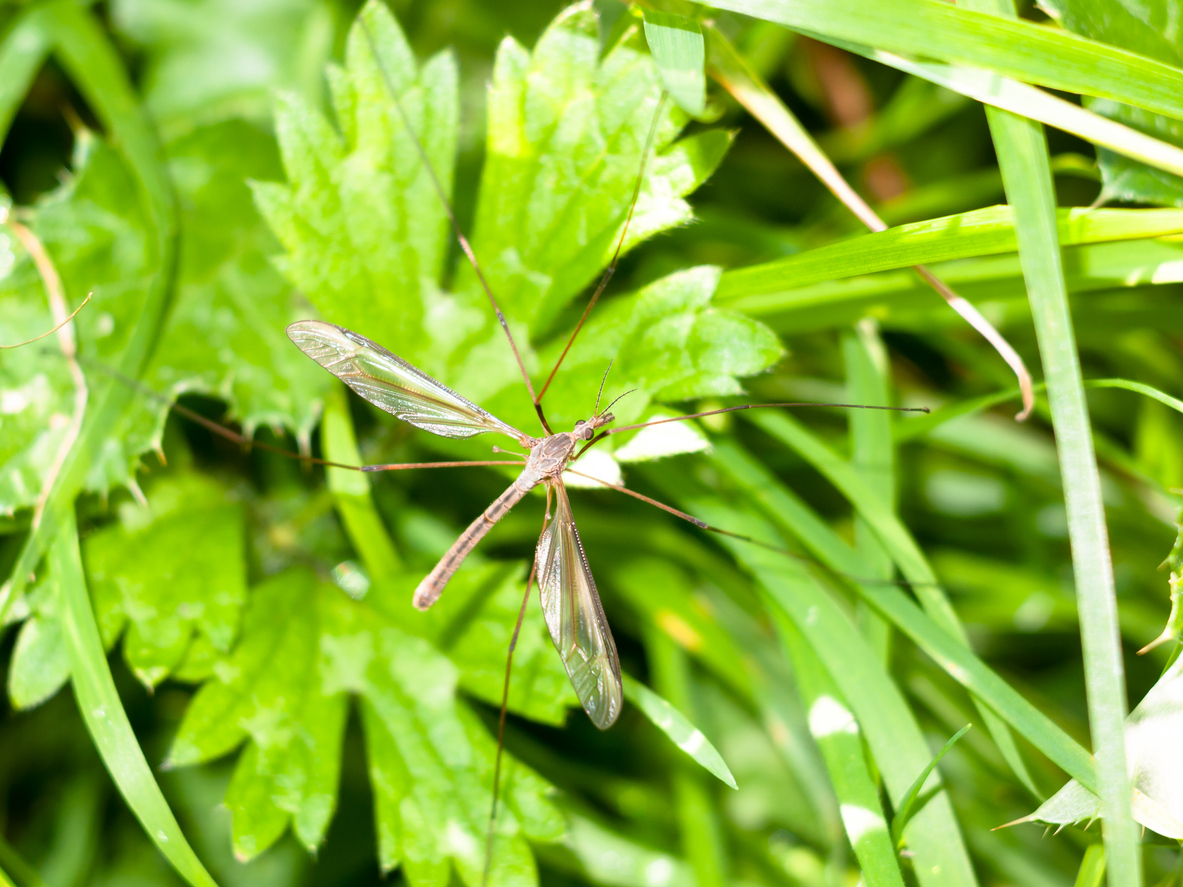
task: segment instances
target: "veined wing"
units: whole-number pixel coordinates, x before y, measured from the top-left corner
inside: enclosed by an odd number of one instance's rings
[[[508,425],[379,345],[347,329],[321,321],[306,320],[293,323],[287,327],[287,335],[304,353],[342,380],[361,396],[378,407],[419,428],[449,438],[466,438],[484,432],[498,432],[524,442],[528,436]]]
[[[622,706],[622,680],[617,652],[571,512],[569,499],[561,481],[556,481],[557,506],[555,519],[541,535],[536,553],[536,565],[543,613],[553,641],[563,661],[574,689],[590,719],[599,729],[607,729],[616,721]]]

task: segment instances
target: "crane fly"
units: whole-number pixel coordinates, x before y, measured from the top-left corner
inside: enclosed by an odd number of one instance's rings
[[[460,439],[491,432],[509,436],[530,451],[520,474],[502,495],[471,523],[414,591],[413,606],[425,611],[439,599],[452,576],[495,523],[536,486],[544,485],[557,504],[553,523],[548,520],[536,547],[535,569],[546,625],[580,702],[592,722],[602,730],[611,726],[619,715],[623,700],[621,671],[616,648],[576,526],[561,475],[581,444],[590,443],[598,430],[614,420],[608,411],[577,422],[573,430],[534,438],[499,419],[389,351],[357,333],[326,322],[306,319],[289,325],[287,335],[307,355],[371,403],[418,428],[447,438]]]

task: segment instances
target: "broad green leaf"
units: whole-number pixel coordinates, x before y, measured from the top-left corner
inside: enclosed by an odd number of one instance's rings
[[[148,275],[142,290],[130,293],[136,304],[128,329],[118,331],[126,346],[118,353],[118,370],[132,378],[141,372],[166,311],[175,251],[176,211],[173,192],[161,165],[155,137],[133,94],[126,73],[109,39],[89,11],[63,2],[53,3],[44,24],[50,31],[57,50],[55,54],[113,140],[130,173],[129,193],[143,199],[143,213],[150,226]],[[81,416],[76,440],[60,445],[55,468],[44,478],[37,516],[15,562],[10,579],[0,587],[0,618],[19,597],[38,563],[73,507],[74,499],[103,467],[95,463],[107,454],[106,437],[126,409],[130,396],[125,387],[107,381],[87,394],[86,413]],[[74,421],[81,415],[82,385],[78,385]]]
[[[431,373],[439,373],[440,361],[425,361],[431,340],[442,335],[446,342],[457,324],[472,323],[444,301],[428,314],[428,298],[436,293],[445,253],[447,232],[444,206],[390,95],[392,88],[422,143],[429,164],[449,196],[458,121],[457,68],[451,54],[438,54],[419,71],[403,34],[384,5],[369,3],[350,31],[344,69],[329,68],[329,80],[340,133],[311,104],[293,93],[284,94],[276,107],[276,125],[289,185],[258,183],[254,186],[257,205],[287,251],[278,263],[287,277],[307,295],[325,319],[359,331]]]
[[[250,179],[275,176],[281,167],[273,138],[257,127],[238,119],[196,129],[166,145],[169,168],[187,217],[182,237],[175,302],[155,353],[142,379],[157,392],[173,395],[191,390],[211,394],[227,402],[231,413],[249,436],[258,425],[292,428],[301,439],[309,436],[330,380],[292,347],[282,329],[303,314],[295,290],[273,269],[269,257],[276,243],[255,211],[247,184]],[[158,428],[151,443],[159,444]]]
[[[69,678],[69,659],[62,635],[62,625],[60,615],[60,584],[55,573],[46,569],[37,579],[13,613],[19,617],[27,617],[20,628],[9,665],[8,682],[8,694],[14,708],[25,709],[36,706],[57,692]]]
[[[338,129],[304,101],[289,95],[279,103],[277,123],[288,182],[255,184],[256,201],[285,248],[279,267],[308,295],[324,318],[360,331],[513,424],[533,429],[535,421],[505,337],[469,264],[455,268],[454,294],[441,290],[447,231],[443,204],[404,124],[403,113],[416,133],[446,198],[450,195],[458,120],[455,61],[443,54],[418,67],[396,22],[380,4],[370,3],[350,32],[345,67],[330,73]],[[541,369],[530,340],[549,335],[562,309],[600,272],[612,255],[626,219],[645,141],[661,91],[653,59],[628,42],[600,57],[595,14],[580,4],[558,16],[531,52],[508,38],[500,47],[490,89],[487,150],[471,244],[529,367]],[[637,415],[654,396],[672,400],[739,390],[735,378],[764,370],[781,353],[770,331],[738,315],[712,312],[707,304],[719,272],[701,268],[630,298],[639,307],[629,329],[654,322],[654,336],[612,378],[616,392],[641,387],[623,408]],[[686,116],[669,106],[663,108],[624,248],[692,218],[685,196],[714,170],[731,139],[717,130],[675,141]],[[629,344],[597,315],[585,338],[601,345],[574,353],[555,383],[547,411],[560,428],[590,413],[595,383],[608,363],[600,354]],[[543,352],[553,360],[561,347],[552,343]]]
[[[1152,2],[1144,4],[1124,4],[1115,0],[1100,0],[1085,2],[1078,0],[1045,0],[1040,4],[1068,31],[1142,54],[1178,68],[1183,65],[1183,42],[1169,20],[1178,13],[1170,2]],[[1099,149],[1098,161],[1104,180],[1104,195],[1111,199],[1167,205],[1183,206],[1183,177],[1152,168],[1109,150]],[[1089,109],[1177,146],[1183,147],[1183,127],[1179,120],[1109,99],[1095,99],[1085,103]]]
[[[105,648],[109,650],[124,633],[124,655],[134,672],[150,689],[189,660],[228,652],[235,636],[246,591],[245,532],[241,505],[227,500],[223,487],[197,476],[180,476],[153,486],[149,505],[122,504],[119,522],[87,535],[83,547],[93,606]],[[31,615],[22,626],[13,656],[8,692],[17,708],[32,707],[54,693],[69,677],[68,655],[61,633],[60,589],[56,576],[42,576],[24,601]]]
[[[703,767],[733,789],[737,787],[734,777],[716,748],[710,742],[685,716],[659,695],[627,674],[624,678],[624,687],[626,698],[639,708],[654,725],[669,737],[674,744]]]
[[[241,642],[194,698],[170,751],[169,764],[176,766],[216,758],[246,742],[226,798],[234,815],[234,842],[237,855],[249,859],[269,847],[289,825],[302,843],[313,849],[321,843],[335,807],[342,737],[350,695],[360,697],[374,788],[380,859],[386,871],[402,864],[411,883],[439,883],[454,864],[467,884],[479,881],[491,787],[492,740],[455,697],[460,673],[429,641],[406,632],[370,600],[382,594],[374,590],[362,604],[303,570],[288,570],[254,589],[245,615]],[[507,761],[503,784],[508,810],[502,809],[494,855],[494,884],[533,884],[536,877],[525,836],[552,841],[562,828],[543,793],[543,783],[515,762]],[[403,578],[395,601],[402,605],[415,579]]]
[[[331,382],[289,345],[281,328],[293,318],[293,291],[268,264],[273,242],[255,214],[244,178],[274,173],[279,167],[274,145],[263,132],[244,122],[230,122],[198,130],[169,145],[169,164],[187,210],[176,298],[164,333],[142,381],[164,398],[195,389],[224,397],[249,433],[259,423],[293,426],[306,437],[315,419],[314,405]],[[119,384],[133,400],[86,478],[87,489],[102,493],[117,485],[134,485],[138,456],[159,446],[168,402],[131,389],[124,380],[113,380],[105,368],[116,365],[139,309],[140,295],[155,267],[146,218],[125,165],[107,144],[84,133],[70,180],[35,208],[32,227],[53,260],[72,306],[90,292],[94,298],[74,321],[89,387]],[[4,401],[5,430],[0,456],[7,469],[0,483],[0,508],[10,510],[31,504],[52,461],[73,403],[74,389],[65,361],[49,339],[0,365],[0,391]],[[53,326],[43,289],[32,263],[12,234],[0,230],[0,304],[20,336],[40,323]]]
[[[321,90],[319,76],[332,48],[335,21],[328,5],[314,0],[271,0],[259,3],[237,3],[230,0],[201,0],[197,2],[118,0],[110,7],[114,28],[144,53],[143,91],[146,105],[156,120],[170,132],[186,131],[194,125],[231,117],[266,118],[274,88],[298,88],[314,99]]]
[[[612,408],[621,425],[637,421],[651,401],[677,401],[742,393],[739,377],[755,375],[784,354],[777,337],[764,325],[737,312],[712,307],[711,302],[721,271],[708,265],[673,273],[630,295],[619,297],[599,307],[568,355],[563,372],[553,383],[555,414],[565,425],[591,414],[593,387],[611,363],[604,399],[631,392]],[[549,358],[557,359],[559,347],[542,352]]]
[[[106,527],[88,536],[83,547],[96,613],[106,643],[110,645],[127,628],[123,652],[135,675],[152,688],[183,663],[192,643],[199,634],[214,651],[228,652],[235,637],[246,590],[245,526],[242,505],[226,499],[223,488],[195,477],[188,482],[155,486],[149,508],[130,504],[121,507],[121,524]]]
[[[82,354],[114,365],[125,347],[141,305],[142,293],[157,268],[150,232],[151,224],[136,193],[135,182],[117,152],[85,133],[76,152],[73,177],[39,203],[29,226],[53,260],[71,309],[93,292],[92,302],[73,321]],[[75,385],[53,337],[6,358],[0,364],[0,396],[4,404],[4,433],[0,438],[0,462],[6,467],[0,480],[0,508],[8,512],[34,503],[66,432],[74,405]],[[54,326],[46,295],[34,265],[13,234],[0,229],[0,309],[14,338],[28,338]],[[135,446],[114,437],[94,459],[84,481],[87,489],[100,492],[131,479]],[[88,386],[100,388],[110,381],[101,371],[84,365]]]

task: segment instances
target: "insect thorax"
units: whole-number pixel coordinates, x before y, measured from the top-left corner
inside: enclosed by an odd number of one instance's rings
[[[531,472],[537,474],[539,478],[560,475],[578,442],[576,436],[568,431],[547,436],[534,446],[530,454],[527,467]]]

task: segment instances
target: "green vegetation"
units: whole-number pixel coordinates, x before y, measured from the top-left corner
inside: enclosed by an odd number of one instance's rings
[[[759,0],[561,3],[153,0],[0,2],[0,341],[0,357],[0,654],[8,703],[0,725],[0,885],[137,885],[498,885],[1098,885],[1183,885],[1179,617],[1183,318],[1172,301],[1183,282],[1183,53],[1174,1],[1061,0],[1017,8],[1002,0]],[[543,497],[531,495],[494,528],[428,613],[410,607],[411,592],[465,526],[510,483],[512,467],[361,473],[302,464],[274,448],[350,465],[488,459],[497,439],[448,440],[416,430],[358,399],[290,344],[286,324],[318,316],[375,340],[512,425],[539,434],[538,419],[500,325],[452,230],[437,188],[449,196],[556,431],[590,415],[600,384],[620,426],[747,403],[803,401],[931,408],[930,414],[816,407],[735,412],[609,438],[580,464],[731,533],[712,534],[637,500],[571,476],[574,513],[620,652],[627,703],[618,724],[601,734],[582,712],[533,599],[515,649],[498,813],[484,870],[505,663],[540,525]],[[547,377],[623,236],[621,265],[551,383]],[[264,446],[249,447],[214,432],[216,422]]]

